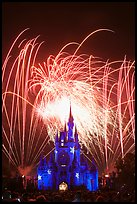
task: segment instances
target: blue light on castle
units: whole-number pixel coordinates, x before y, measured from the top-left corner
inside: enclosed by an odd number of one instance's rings
[[[68,131],[65,123],[64,131],[60,132],[60,135],[56,134],[55,143],[55,151],[50,154],[50,158],[49,161],[46,161],[46,158],[41,158],[37,169],[38,179],[38,189],[41,190],[59,190],[59,186],[64,183],[67,184],[67,188],[70,189],[73,187],[84,185],[88,190],[92,191],[96,191],[98,188],[98,171],[93,161],[90,166],[87,160],[84,156],[80,151],[80,145],[79,143],[77,129],[75,125],[75,131],[74,128],[74,121],[71,110],[71,105],[70,107],[70,113],[67,125],[68,125]]]

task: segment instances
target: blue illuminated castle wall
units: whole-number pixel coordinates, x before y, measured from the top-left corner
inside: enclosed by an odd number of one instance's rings
[[[61,183],[64,182],[68,185],[68,189],[72,189],[70,188],[73,187],[84,185],[88,190],[92,191],[96,191],[98,188],[98,171],[93,161],[89,166],[87,159],[84,156],[80,151],[80,146],[78,138],[78,135],[76,127],[76,125],[74,129],[74,121],[71,110],[71,106],[70,109],[70,113],[67,125],[68,125],[68,129],[67,129],[65,124],[64,131],[60,132],[60,134],[57,133],[55,140],[55,151],[50,154],[50,158],[47,162],[45,157],[41,158],[37,169],[38,181],[38,189],[41,190],[51,190],[55,189],[58,190]]]

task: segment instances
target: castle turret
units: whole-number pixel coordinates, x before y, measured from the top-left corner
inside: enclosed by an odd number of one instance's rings
[[[79,143],[77,129],[75,124],[75,131],[74,135],[75,139],[75,152],[77,157],[77,161],[80,165],[80,144]]]
[[[64,131],[62,132],[60,132],[60,146],[64,146],[65,144],[66,138],[65,140],[66,136]]]
[[[78,137],[77,128],[75,124],[75,131],[74,135],[75,139],[75,143],[78,144]]]
[[[67,141],[67,132],[66,123],[65,121],[64,129],[64,133],[65,139],[64,137],[65,144]]]
[[[58,142],[58,129],[55,137],[55,142]]]
[[[58,129],[55,137],[55,152],[54,150],[55,154],[55,161],[57,161],[57,156],[59,145],[59,140],[58,133]]]
[[[74,152],[74,158],[72,163],[73,175],[73,185],[78,186],[80,185],[80,176],[79,165],[79,161],[78,163],[76,152]]]
[[[67,132],[66,123],[65,121],[64,130],[65,134]]]
[[[60,133],[59,142],[59,146],[65,146],[67,141],[67,135],[66,122],[64,126],[64,131],[61,131]]]

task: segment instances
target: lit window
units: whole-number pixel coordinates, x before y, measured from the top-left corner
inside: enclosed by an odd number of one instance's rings
[[[60,166],[65,167],[67,165],[62,165]]]
[[[61,138],[61,142],[64,142],[63,138],[62,140]]]
[[[55,149],[55,153],[58,153],[57,149],[56,151]]]
[[[64,146],[64,143],[61,143],[61,146]]]

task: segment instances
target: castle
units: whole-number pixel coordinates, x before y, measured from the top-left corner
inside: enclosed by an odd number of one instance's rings
[[[68,131],[65,123],[64,131],[60,132],[60,135],[56,134],[55,141],[55,151],[50,154],[50,158],[48,162],[47,163],[46,158],[41,158],[37,169],[38,181],[38,189],[41,190],[60,190],[65,188],[70,189],[79,186],[83,185],[90,191],[96,191],[98,188],[98,171],[93,161],[89,166],[87,159],[84,156],[80,151],[80,145],[79,143],[77,129],[75,125],[75,131],[73,130],[74,128],[74,120],[72,114],[71,107],[70,105],[70,110],[69,117],[67,125],[68,125]]]

